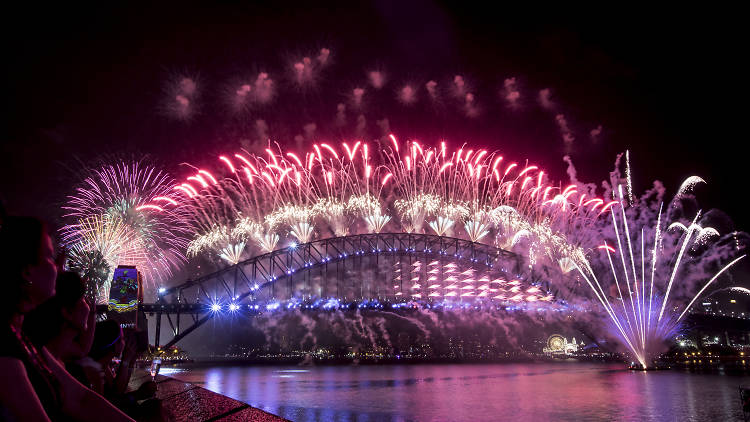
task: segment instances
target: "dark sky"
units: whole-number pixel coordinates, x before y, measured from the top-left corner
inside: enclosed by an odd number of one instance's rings
[[[746,38],[732,10],[585,9],[580,11],[487,9],[464,2],[349,2],[308,9],[289,3],[262,6],[195,8],[188,6],[131,7],[107,5],[92,9],[26,7],[8,15],[4,66],[7,104],[0,192],[10,212],[36,214],[54,222],[59,215],[56,206],[70,187],[73,156],[87,161],[100,154],[149,154],[164,165],[173,166],[182,161],[199,162],[243,137],[249,120],[296,114],[295,100],[234,121],[223,117],[215,94],[232,78],[267,70],[281,80],[290,61],[328,46],[333,51],[331,69],[313,92],[297,93],[306,107],[317,102],[333,117],[338,96],[365,82],[365,71],[378,67],[384,69],[395,86],[404,81],[419,82],[461,74],[474,81],[480,101],[495,102],[504,78],[516,75],[527,98],[528,112],[484,117],[481,124],[444,119],[429,125],[429,118],[391,112],[392,128],[405,136],[464,136],[544,165],[558,180],[565,177],[561,143],[552,118],[531,106],[538,89],[550,87],[578,138],[572,154],[583,180],[600,181],[606,177],[618,152],[631,148],[636,189],[645,190],[653,179],[663,180],[672,193],[686,176],[698,174],[710,183],[699,191],[703,206],[723,208],[746,231],[750,222],[741,204],[748,160],[744,122],[747,87]],[[180,74],[194,75],[205,89],[200,114],[186,123],[170,119],[159,112],[166,82]],[[599,144],[587,142],[587,132],[600,123],[605,131]],[[315,120],[316,111],[303,111],[309,118]],[[466,133],[452,133],[463,124]]]

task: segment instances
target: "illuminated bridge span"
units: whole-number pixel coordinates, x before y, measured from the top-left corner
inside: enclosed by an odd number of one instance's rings
[[[175,337],[163,347],[169,347],[217,314],[225,312],[265,313],[283,309],[395,308],[405,306],[453,307],[549,301],[553,298],[527,276],[523,260],[519,255],[488,245],[455,238],[424,234],[402,233],[381,233],[329,238],[285,248],[251,258],[221,270],[161,291],[157,303],[141,305],[143,311],[156,314],[156,346],[159,340],[162,317],[166,316]],[[188,326],[181,330],[181,319],[188,315]]]

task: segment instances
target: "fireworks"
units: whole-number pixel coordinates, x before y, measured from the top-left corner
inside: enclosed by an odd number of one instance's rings
[[[141,271],[146,282],[161,281],[186,260],[183,253],[187,245],[186,238],[188,231],[183,207],[173,197],[174,180],[152,167],[133,162],[121,162],[86,171],[85,177],[63,207],[70,222],[61,229],[62,243],[71,250],[70,266],[85,275],[96,275],[96,283],[106,291],[106,283],[111,277],[110,272],[118,265],[135,265]]]
[[[632,197],[632,186],[612,201],[592,197],[578,185],[554,186],[537,166],[510,162],[498,153],[463,146],[451,152],[445,143],[430,148],[415,141],[401,143],[392,135],[375,149],[365,142],[343,143],[338,147],[325,143],[316,144],[305,154],[268,148],[262,156],[244,152],[219,156],[217,169],[196,169],[181,183],[172,185],[170,201],[152,202],[141,206],[159,207],[165,212],[182,207],[189,213],[194,238],[187,252],[191,257],[206,253],[233,265],[251,255],[273,251],[283,239],[295,245],[326,237],[389,230],[396,232],[433,232],[441,236],[453,236],[521,252],[530,268],[550,267],[564,275],[577,268],[609,316],[618,335],[638,361],[645,365],[667,338],[676,332],[679,322],[704,290],[737,260],[723,267],[690,301],[674,292],[680,263],[686,251],[696,254],[719,235],[715,229],[698,224],[699,215],[689,224],[677,222],[662,230],[661,211],[651,241],[647,243],[645,225],[639,238],[633,237],[622,205],[639,206],[637,198]],[[395,294],[405,299],[474,301],[480,298],[508,302],[546,302],[554,297],[535,286],[512,285],[513,280],[494,280],[486,274],[447,274],[452,270],[425,263],[408,279],[401,280]],[[585,237],[597,232],[604,225],[614,230],[614,240],[595,249],[605,255],[611,271],[611,283],[605,285],[588,261],[583,245]],[[670,274],[663,274],[658,256],[664,253],[664,234],[683,238]],[[675,199],[684,198],[701,179],[693,177],[682,186]],[[650,277],[647,270],[647,255],[651,260]],[[675,305],[687,303],[680,314]],[[625,183],[631,183],[628,170]],[[605,224],[611,216],[611,227]]]
[[[188,244],[187,251],[188,257],[195,257],[207,251],[216,251],[219,257],[232,264],[237,264],[240,260],[246,244],[247,235],[245,231],[245,227],[239,225],[230,232],[226,226],[216,227],[206,233],[200,235],[195,238]]]
[[[272,250],[282,238],[293,239],[295,243],[306,243],[316,238],[387,230],[420,233],[430,230],[439,235],[463,237],[473,242],[493,242],[497,246],[511,248],[523,243],[531,250],[531,266],[540,263],[558,265],[561,258],[578,259],[583,252],[561,232],[590,225],[614,204],[579,192],[576,184],[563,188],[549,183],[544,172],[536,166],[508,162],[499,153],[463,146],[451,152],[444,141],[437,147],[427,147],[416,141],[402,143],[393,135],[373,149],[367,142],[342,143],[339,147],[326,143],[314,144],[308,153],[299,154],[276,147],[266,149],[262,156],[244,152],[219,156],[217,170],[196,169],[182,183],[173,185],[172,197],[179,203],[152,203],[147,206],[171,207],[186,206],[191,215],[194,237],[187,255],[194,256],[207,251],[230,262],[240,257],[239,244],[263,253]]]
[[[395,278],[400,284],[394,285],[395,296],[413,299],[430,299],[436,301],[447,299],[458,299],[462,301],[477,299],[489,299],[512,303],[531,302],[551,302],[554,297],[550,294],[544,294],[540,288],[517,279],[510,279],[502,273],[478,270],[471,268],[461,269],[454,263],[441,264],[438,260],[426,261],[419,260],[414,262],[408,270],[402,271],[401,266],[396,264],[395,271],[400,274]]]
[[[627,347],[635,359],[645,368],[652,358],[659,352],[665,341],[677,332],[680,322],[694,303],[719,276],[744,257],[744,255],[732,260],[712,276],[684,307],[678,297],[673,294],[675,283],[679,283],[678,271],[688,249],[693,242],[701,242],[703,229],[696,223],[700,216],[700,211],[689,226],[681,225],[683,230],[678,238],[676,258],[664,268],[663,259],[665,239],[662,230],[662,210],[660,206],[652,237],[647,245],[645,227],[640,230],[640,242],[633,242],[633,238],[625,209],[619,207],[611,213],[616,248],[606,243],[596,248],[606,254],[610,269],[611,279],[599,278],[587,259],[583,259],[576,267],[611,319],[617,335]],[[621,184],[618,190],[620,205],[626,201]],[[678,197],[685,192],[686,181],[678,193]],[[621,217],[617,218],[618,211]]]

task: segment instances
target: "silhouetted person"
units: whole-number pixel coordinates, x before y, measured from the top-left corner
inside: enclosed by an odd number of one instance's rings
[[[87,302],[85,294],[86,290],[86,284],[76,272],[63,272],[58,275],[56,285],[56,292],[55,296],[43,303],[27,315],[24,322],[23,329],[37,348],[46,347],[49,352],[67,365],[74,361],[87,355],[91,347],[94,335],[96,313],[94,304]]]
[[[156,385],[151,381],[145,382],[138,390],[126,394],[127,389],[134,363],[138,355],[137,350],[137,338],[130,332],[124,331],[115,320],[105,320],[96,324],[94,340],[88,357],[78,361],[93,389],[101,394],[122,409],[130,413],[138,410],[136,401],[147,399],[153,396],[156,390]],[[119,365],[113,369],[113,359],[121,357]]]
[[[74,379],[57,359],[45,348],[37,349],[24,333],[22,328],[25,315],[55,294],[55,283],[57,271],[52,240],[44,224],[37,219],[26,217],[5,217],[0,224],[0,267],[3,271],[0,298],[0,372],[4,381],[0,384],[0,415],[4,420],[21,421],[47,421],[65,418],[84,421],[128,421],[132,420],[100,396]]]

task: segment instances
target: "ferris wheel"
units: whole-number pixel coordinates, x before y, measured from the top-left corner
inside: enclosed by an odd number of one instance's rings
[[[564,350],[566,343],[566,339],[561,335],[557,334],[553,334],[548,338],[547,343],[547,348],[551,351],[560,351]]]

